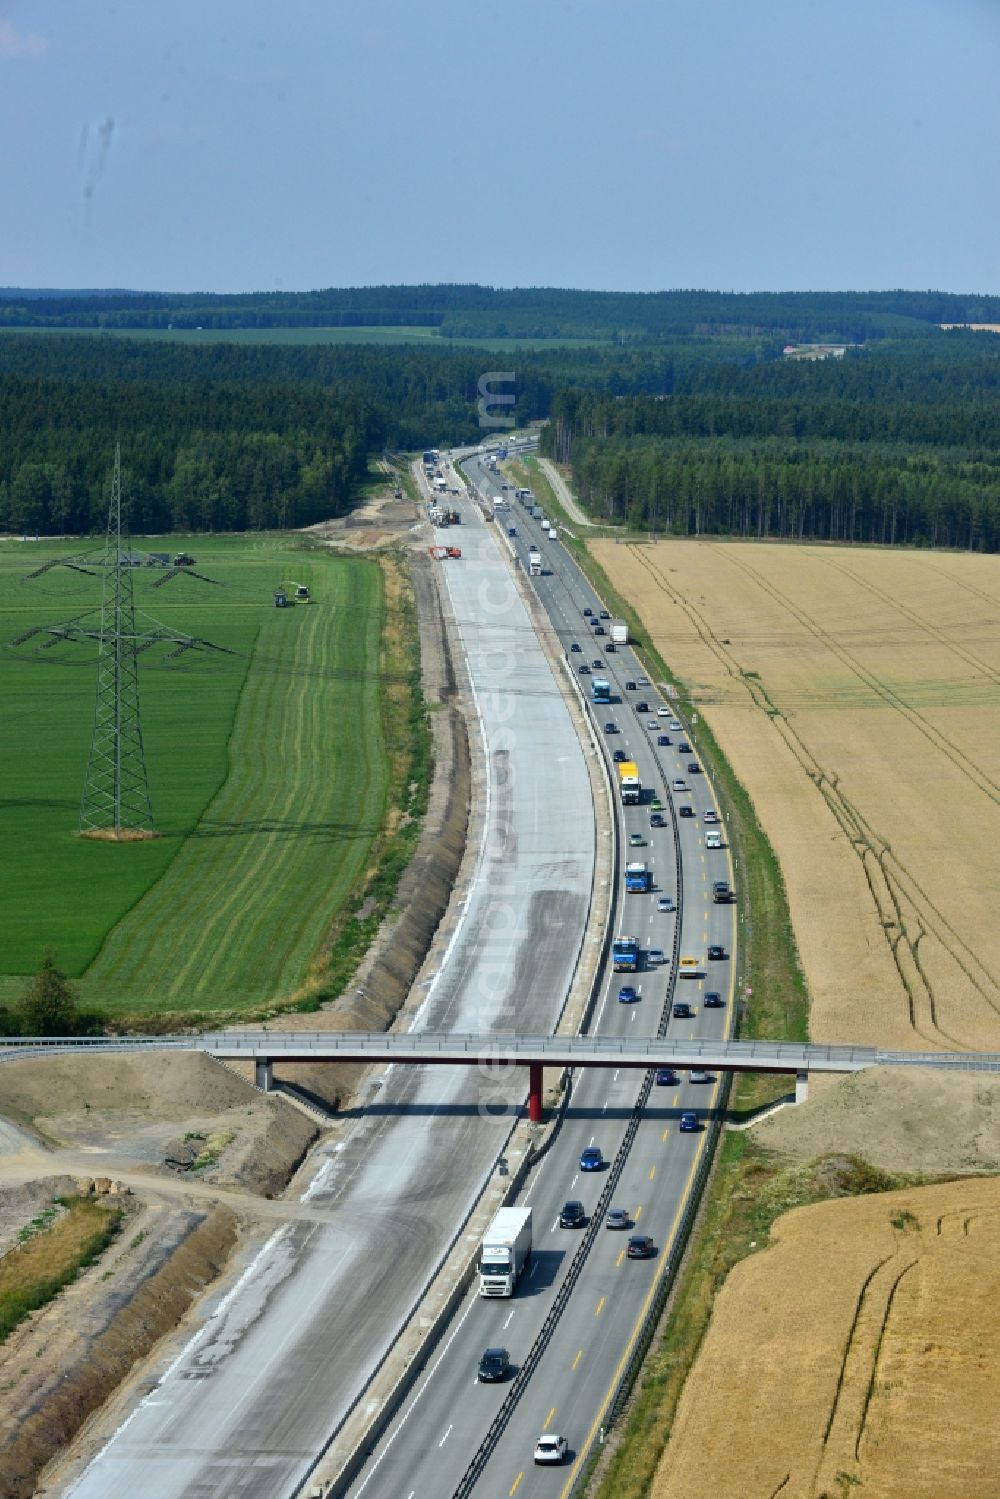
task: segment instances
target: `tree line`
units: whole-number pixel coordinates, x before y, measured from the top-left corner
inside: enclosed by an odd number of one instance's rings
[[[785,338],[861,342],[919,331],[937,323],[1000,322],[1000,298],[982,295],[895,290],[861,292],[725,293],[693,289],[645,293],[605,292],[548,287],[502,288],[472,284],[424,284],[319,289],[303,292],[263,292],[244,294],[167,294],[143,292],[0,291],[0,326],[210,329],[372,325],[434,327],[445,337],[551,337],[663,339],[686,335],[765,332]]]
[[[572,466],[579,494],[595,516],[643,530],[682,535],[722,534],[1000,549],[1000,356],[969,335],[939,356],[930,349],[889,348],[823,364],[761,364],[750,370],[720,365],[695,370],[668,395],[613,397],[592,390],[563,388],[553,395],[550,424],[543,430],[543,451]]]

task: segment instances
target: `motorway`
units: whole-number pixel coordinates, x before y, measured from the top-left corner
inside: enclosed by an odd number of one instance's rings
[[[523,1074],[501,1086],[467,1068],[396,1066],[386,1071],[377,1104],[368,1107],[342,1149],[320,1160],[306,1196],[312,1204],[337,1209],[332,1224],[298,1223],[281,1229],[254,1258],[233,1293],[218,1301],[205,1324],[67,1493],[86,1499],[282,1499],[299,1491],[333,1430],[341,1423],[412,1309],[502,1152],[525,1092]],[[573,723],[493,535],[470,503],[463,504],[462,563],[448,566],[445,574],[480,718],[484,771],[473,791],[484,828],[476,877],[442,966],[429,983],[415,1024],[430,1030],[543,1031],[553,1029],[571,982],[587,921],[594,871],[594,823],[589,776]]]
[[[591,1215],[602,1193],[603,1175],[578,1172],[582,1148],[597,1143],[608,1162],[616,1156],[632,1116],[645,1074],[623,1071],[578,1073],[562,1128],[521,1195],[533,1210],[535,1248],[530,1266],[512,1300],[481,1300],[473,1287],[404,1406],[349,1492],[358,1499],[436,1499],[456,1491],[503,1404],[505,1385],[479,1386],[475,1373],[484,1347],[506,1346],[516,1370],[531,1349],[580,1239],[580,1231],[558,1228],[559,1208],[568,1197],[579,1197]],[[593,709],[599,734],[638,763],[643,787],[655,789],[663,803],[667,827],[651,830],[649,802],[619,809],[619,839],[640,835],[644,846],[628,851],[652,866],[653,893],[618,895],[619,928],[638,935],[644,953],[657,946],[670,959],[689,952],[704,961],[709,942],[734,952],[736,907],[710,902],[711,880],[734,878],[728,849],[705,853],[702,813],[715,805],[704,776],[685,770],[693,755],[676,748],[681,735],[657,710],[670,704],[644,681],[631,649],[607,653],[608,636],[595,637],[591,621],[602,605],[561,545],[547,537],[511,496],[510,508],[497,512],[498,524],[516,529],[513,546],[526,573],[527,543],[535,541],[544,555],[546,575],[532,580],[571,663],[601,661],[600,673],[612,681],[614,705]],[[624,1254],[627,1235],[601,1229],[579,1275],[569,1305],[540,1353],[535,1371],[503,1430],[483,1453],[482,1474],[461,1492],[526,1499],[566,1495],[603,1417],[623,1358],[664,1267],[663,1253],[648,1261],[629,1261]],[[697,1083],[686,1079],[653,1088],[613,1198],[639,1230],[652,1234],[659,1251],[669,1243],[706,1139],[705,1133],[679,1134],[680,1110],[695,1109],[703,1121],[714,1107],[719,1080]],[[673,962],[654,965],[645,960],[637,976],[604,971],[592,1030],[607,1036],[655,1035],[672,989]],[[728,1034],[734,1001],[735,966],[733,959],[707,965],[708,979],[679,981],[677,997],[692,1002],[693,1019],[668,1021],[667,1036],[712,1039]],[[569,1438],[569,1464],[555,1469],[532,1467],[533,1444],[543,1430]],[[501,480],[476,456],[465,467],[481,493],[499,495]],[[618,988],[631,980],[640,993],[637,1003],[618,1003]],[[707,989],[721,990],[725,1007],[705,1010],[701,1002]],[[677,913],[657,909],[662,894],[675,900]],[[685,802],[697,809],[695,818],[674,817]],[[673,777],[683,778],[688,789],[670,796]],[[658,734],[669,733],[671,746],[657,746]],[[674,828],[681,858],[679,887]],[[639,714],[635,705],[644,699],[650,708]],[[603,735],[609,721],[618,732]]]

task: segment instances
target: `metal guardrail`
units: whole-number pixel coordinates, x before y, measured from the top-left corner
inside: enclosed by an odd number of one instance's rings
[[[589,1034],[570,1037],[461,1033],[374,1034],[366,1032],[290,1032],[249,1031],[149,1037],[0,1037],[0,1060],[29,1052],[64,1050],[127,1052],[135,1050],[176,1049],[201,1051],[232,1059],[327,1059],[362,1063],[373,1060],[450,1064],[503,1061],[524,1066],[534,1060],[552,1066],[623,1065],[649,1069],[662,1065],[714,1065],[724,1070],[851,1071],[873,1066],[924,1066],[944,1070],[1000,1072],[1000,1053],[879,1051],[869,1047],[807,1044],[767,1041],[671,1041],[661,1034],[653,1038],[619,1038]],[[677,976],[675,964],[670,979],[671,992]]]

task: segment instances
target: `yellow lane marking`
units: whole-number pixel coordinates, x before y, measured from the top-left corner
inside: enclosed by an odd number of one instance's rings
[[[556,1408],[552,1407],[550,1410],[543,1426],[543,1431],[547,1429],[555,1413]]]
[[[666,1142],[669,1132],[669,1127],[665,1128],[661,1137],[661,1141]]]
[[[588,1453],[605,1416],[626,1364],[631,1355],[645,1318],[662,1278],[670,1269],[669,1255],[665,1252],[659,1256],[657,1272],[654,1276],[631,1333],[603,1400],[585,1440],[581,1444],[564,1486],[558,1499],[567,1499],[574,1484],[584,1455]],[[700,1148],[694,1155],[684,1189],[680,1197],[672,1225],[664,1241],[665,1248],[672,1243],[683,1210],[688,1198],[693,1180],[708,1135],[702,1135]],[[718,1082],[713,1094],[713,1106],[718,1088]]]
[[[625,1249],[620,1250],[616,1259],[616,1267],[620,1267],[622,1263],[625,1256]]]
[[[598,1303],[594,1313],[595,1317],[599,1315],[604,1307],[606,1298],[603,1295]]]
[[[513,1484],[509,1490],[509,1495],[512,1497],[515,1493],[523,1478],[523,1471],[520,1471],[515,1479]]]
[[[651,1182],[655,1176],[656,1169],[655,1165],[652,1165],[649,1171],[648,1177]]]
[[[634,1221],[637,1222],[641,1216],[642,1212],[642,1205],[640,1204],[636,1209],[634,1215]]]
[[[571,1365],[571,1369],[575,1370],[582,1356],[583,1349],[579,1349]]]

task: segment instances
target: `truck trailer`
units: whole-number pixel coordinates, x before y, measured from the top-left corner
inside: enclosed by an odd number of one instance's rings
[[[542,572],[542,561],[540,552],[537,548],[531,547],[528,554],[529,576],[541,576]]]
[[[628,643],[628,627],[625,621],[621,620],[614,620],[611,624],[610,630],[612,642],[617,645],[623,645]]]
[[[512,1297],[517,1280],[530,1259],[532,1244],[531,1207],[504,1207],[498,1211],[486,1232],[481,1245],[479,1294],[483,1297]]]
[[[637,765],[633,762],[624,761],[617,764],[622,804],[627,805],[634,805],[639,803],[641,795],[641,783]]]
[[[651,874],[646,862],[635,862],[627,863],[625,873],[625,888],[627,893],[648,893],[651,888]]]

